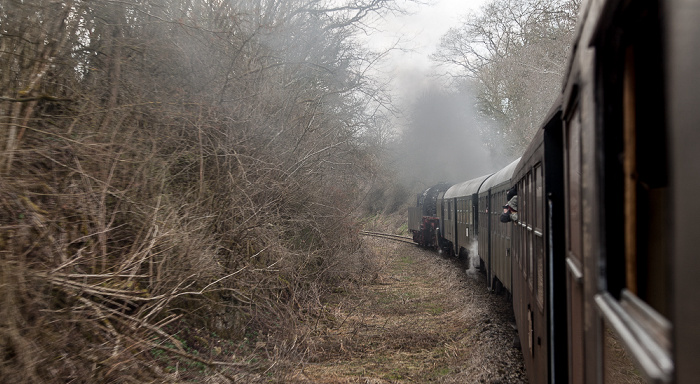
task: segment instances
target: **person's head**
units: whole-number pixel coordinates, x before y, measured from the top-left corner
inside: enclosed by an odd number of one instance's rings
[[[507,223],[511,221],[511,213],[509,212],[505,212],[501,214],[499,218],[500,222]]]
[[[506,196],[508,201],[509,201],[515,196],[518,194],[517,189],[517,185],[515,185],[509,189]]]

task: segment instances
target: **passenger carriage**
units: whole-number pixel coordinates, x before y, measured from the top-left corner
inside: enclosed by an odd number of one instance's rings
[[[499,220],[500,215],[503,211],[502,207],[507,203],[506,194],[511,187],[511,177],[520,160],[520,157],[486,179],[479,190],[478,201],[479,228],[478,235],[478,254],[483,264],[488,288],[499,292],[504,288],[511,293],[511,240],[512,226]]]
[[[442,200],[442,205],[441,228],[444,237],[447,241],[447,245],[457,256],[462,257],[467,255],[472,244],[476,244],[478,228],[478,193],[482,183],[491,175],[486,175],[462,183],[456,184],[449,188],[445,193]]]

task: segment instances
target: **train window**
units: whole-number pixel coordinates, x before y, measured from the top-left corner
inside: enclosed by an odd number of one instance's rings
[[[658,24],[658,4],[653,1],[643,1],[624,10],[610,30],[618,37],[614,42],[605,40],[599,48],[607,55],[598,62],[602,73],[604,104],[610,106],[603,109],[606,168],[606,206],[620,206],[616,213],[605,216],[607,238],[621,240],[609,244],[608,254],[607,289],[618,298],[623,288],[636,295],[662,314],[668,317],[669,309],[666,301],[668,281],[667,257],[668,249],[667,229],[669,225],[668,174],[664,109],[664,92],[661,43],[658,39],[660,28]]]
[[[464,212],[464,224],[468,224],[467,225],[471,224],[471,202],[468,200],[464,200],[464,205],[462,208],[462,212]]]
[[[470,224],[471,209],[470,211],[471,202],[470,201],[465,199],[463,202],[462,213],[463,211],[463,223],[466,224]]]
[[[458,199],[457,202],[457,222],[459,223],[463,223],[464,221],[464,214],[462,210],[462,206],[464,205],[464,201],[462,199]]]
[[[463,215],[462,219],[462,223],[467,224],[469,224],[470,220],[469,215],[470,217],[470,211],[469,209],[470,205],[470,201],[466,199],[462,201],[462,215]]]
[[[466,199],[462,199],[461,202],[461,223],[464,224],[468,223],[468,219],[467,214],[468,216],[467,209],[467,201]]]
[[[464,213],[465,217],[464,218],[464,222],[467,224],[471,224],[472,220],[472,216],[471,201],[469,200],[465,200],[464,202],[465,206],[463,208]]]
[[[468,204],[467,200],[462,200],[461,203],[461,209],[462,219],[461,221],[463,224],[468,223]]]
[[[664,75],[659,2],[655,0],[642,0],[621,5],[614,17],[597,32],[596,49],[599,93],[602,97],[598,124],[602,125],[603,143],[601,157],[604,161],[604,229],[606,239],[604,280],[606,292],[597,303],[613,333],[605,332],[606,357],[604,364],[607,382],[616,382],[611,375],[620,370],[610,358],[615,356],[615,337],[621,336],[627,345],[632,345],[639,340],[644,340],[644,349],[630,348],[632,354],[649,381],[665,381],[672,376],[673,364],[667,362],[671,353],[668,292],[670,283],[668,266],[669,242],[668,238],[669,216],[667,134],[665,124]]]
[[[465,200],[465,205],[464,210],[465,214],[465,218],[464,222],[469,225],[473,224],[472,223],[472,210],[471,201]]]
[[[536,190],[535,185],[537,180],[536,173],[533,172],[532,175],[530,188],[529,195],[529,203],[531,215],[531,224],[533,228],[537,227],[537,223],[538,219],[537,214],[537,201],[535,197],[535,192]]]
[[[461,223],[464,224],[468,224],[468,213],[467,209],[468,205],[466,199],[462,199],[460,203],[461,213]]]
[[[456,205],[455,209],[456,211],[456,215],[455,220],[457,223],[461,223],[462,222],[461,207],[461,199],[457,199],[455,203]]]
[[[454,204],[455,204],[454,209],[455,217],[454,219],[456,223],[460,223],[461,222],[460,211],[460,199],[455,199]]]
[[[568,169],[567,176],[568,188],[567,211],[568,211],[569,231],[568,247],[571,255],[581,262],[582,248],[582,241],[581,243],[582,231],[581,198],[581,154],[580,125],[579,116],[577,115],[570,120],[567,132],[567,161]]]

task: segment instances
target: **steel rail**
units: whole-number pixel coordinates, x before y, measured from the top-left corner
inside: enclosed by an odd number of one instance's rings
[[[366,231],[361,231],[360,234],[362,235],[374,237],[382,238],[408,243],[415,244],[412,238],[410,237],[398,235],[382,233],[378,232]]]

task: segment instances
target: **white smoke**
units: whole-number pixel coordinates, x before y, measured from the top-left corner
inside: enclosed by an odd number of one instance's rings
[[[480,258],[478,252],[478,239],[472,242],[469,248],[468,253],[469,254],[467,274],[469,276],[475,276],[478,272],[478,268],[480,265]]]

